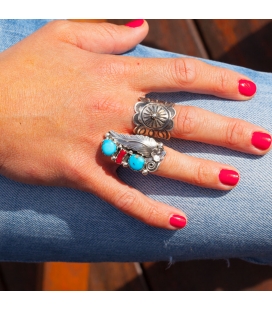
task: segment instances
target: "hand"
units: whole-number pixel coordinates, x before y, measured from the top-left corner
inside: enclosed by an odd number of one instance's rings
[[[90,192],[105,200],[122,211],[150,225],[162,228],[173,229],[184,227],[186,223],[186,216],[180,210],[149,198],[118,179],[116,172],[118,166],[101,153],[101,143],[106,132],[112,130],[121,133],[132,133],[133,127],[132,120],[134,104],[139,97],[153,91],[161,92],[182,90],[213,95],[236,100],[248,100],[255,93],[254,84],[246,77],[238,73],[208,65],[198,60],[189,58],[165,59],[145,59],[116,55],[135,47],[148,33],[148,26],[146,22],[136,27],[63,21],[55,21],[47,25],[12,47],[0,54],[0,128],[1,132],[0,145],[0,173],[7,177],[21,182],[44,185],[64,186]],[[241,120],[228,118],[194,107],[176,106],[175,126],[171,136],[214,144],[257,155],[263,155],[268,151],[272,139],[264,129]],[[156,174],[197,185],[223,190],[229,190],[238,183],[239,176],[238,171],[232,166],[201,159],[194,158],[165,147],[167,154]]]

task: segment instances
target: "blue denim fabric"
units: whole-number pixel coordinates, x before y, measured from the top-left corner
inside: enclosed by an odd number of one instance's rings
[[[202,188],[176,181],[151,175],[143,176],[128,169],[119,168],[119,175],[123,180],[154,199],[167,203],[183,210],[188,215],[188,224],[186,228],[178,231],[171,231],[150,227],[128,216],[91,194],[71,189],[28,185],[15,182],[0,176],[0,260],[32,262],[39,261],[77,261],[81,262],[116,261],[173,261],[199,259],[240,258],[259,263],[272,264],[272,199],[271,186],[272,164],[272,152],[262,157],[232,151],[225,148],[195,142],[172,139],[164,144],[184,153],[229,164],[238,168],[241,173],[241,181],[236,188],[228,192]],[[224,115],[241,118],[260,125],[272,132],[272,75],[230,65],[204,60],[209,63],[238,71],[250,77],[256,82],[258,91],[255,97],[250,101],[240,102],[221,99],[212,96],[193,94],[184,92],[161,94],[152,94],[153,97],[188,105],[198,106]],[[33,32],[47,22],[39,20],[0,21],[0,47],[1,51]],[[180,55],[140,46],[126,54],[141,57],[176,57]]]

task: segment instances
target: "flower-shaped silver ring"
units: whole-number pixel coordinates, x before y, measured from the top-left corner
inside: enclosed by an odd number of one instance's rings
[[[175,117],[176,113],[174,107],[174,103],[163,101],[148,99],[150,98],[140,97],[134,107],[135,113],[133,118],[133,122],[136,126],[134,129],[134,134],[144,135],[157,138],[170,139],[171,135],[170,132],[174,126],[173,118]]]

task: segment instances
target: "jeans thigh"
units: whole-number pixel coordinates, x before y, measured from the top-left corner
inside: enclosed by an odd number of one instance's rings
[[[268,264],[272,262],[271,193],[270,189],[272,170],[271,166],[272,158],[270,153],[262,157],[232,151],[225,148],[196,142],[171,139],[164,144],[182,153],[230,164],[238,168],[241,174],[241,180],[238,187],[228,192],[196,187],[192,185],[152,175],[145,176],[122,167],[118,169],[119,177],[153,199],[167,203],[183,210],[188,215],[188,225],[184,230],[171,231],[150,227],[124,214],[92,194],[66,188],[36,186],[19,183],[0,176],[0,231],[1,235],[0,252],[0,261],[154,261],[228,258],[235,257]],[[152,98],[172,101],[179,105],[188,105],[197,106],[224,115],[244,119],[262,126],[272,132],[271,114],[272,75],[208,60],[203,60],[213,65],[233,69],[250,77],[257,84],[258,92],[252,100],[240,102],[217,98],[213,96],[196,94],[184,92],[147,94]],[[47,20],[0,20],[0,51],[6,49],[48,22]],[[185,57],[177,54],[156,50],[139,45],[124,55],[139,57]],[[111,129],[105,127],[105,132]]]

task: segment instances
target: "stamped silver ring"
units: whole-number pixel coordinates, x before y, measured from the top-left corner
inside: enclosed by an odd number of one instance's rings
[[[134,107],[135,113],[133,119],[133,121],[136,126],[134,129],[134,134],[138,134],[157,138],[170,139],[171,135],[170,132],[174,126],[173,118],[175,117],[176,113],[174,107],[174,103],[163,101],[148,99],[150,98],[140,97]]]
[[[107,156],[111,156],[111,159],[116,163],[125,167],[129,167],[135,171],[141,171],[143,175],[147,175],[150,172],[155,172],[158,168],[163,159],[166,154],[164,150],[163,143],[158,142],[154,139],[146,136],[140,135],[135,135],[119,134],[113,131],[109,131],[105,136],[105,138],[102,143],[102,153]]]

